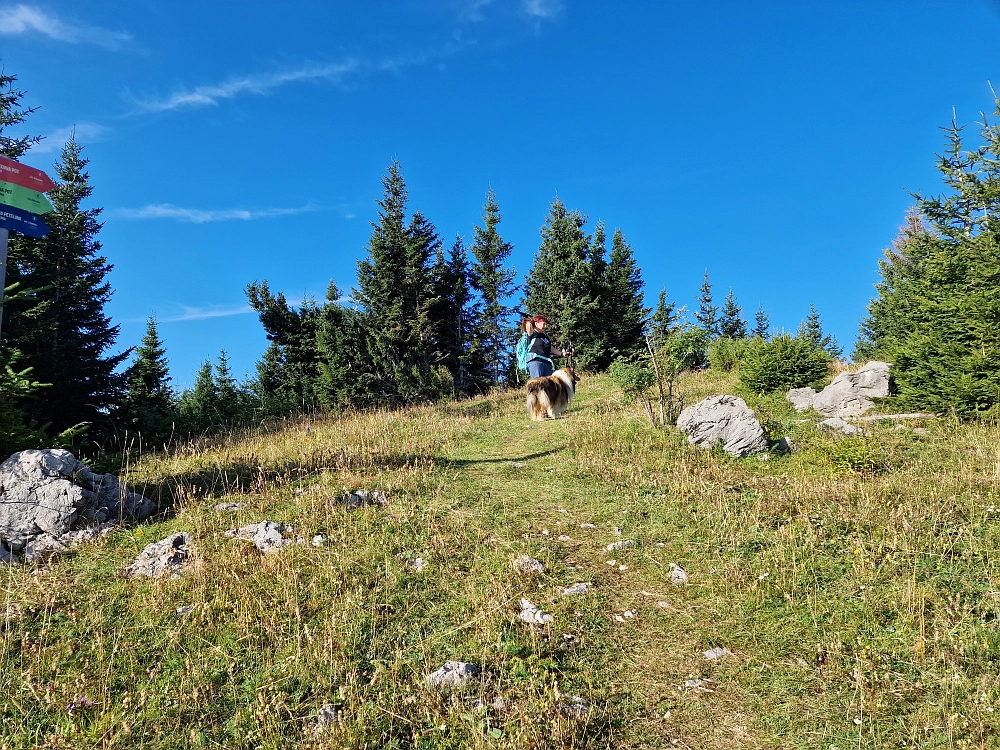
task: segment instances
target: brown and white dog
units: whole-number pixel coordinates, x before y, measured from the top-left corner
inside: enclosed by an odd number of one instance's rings
[[[540,377],[528,381],[526,403],[529,414],[532,420],[540,421],[549,418],[557,418],[569,407],[574,397],[576,384],[580,380],[572,367],[565,367],[555,372],[550,376]]]

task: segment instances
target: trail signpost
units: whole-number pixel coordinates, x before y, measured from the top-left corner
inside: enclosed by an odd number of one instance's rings
[[[40,216],[54,210],[45,193],[55,188],[56,184],[42,171],[22,164],[8,157],[0,156],[0,327],[2,327],[3,307],[3,295],[5,287],[9,232],[15,231],[30,237],[41,237],[48,233],[49,227]]]

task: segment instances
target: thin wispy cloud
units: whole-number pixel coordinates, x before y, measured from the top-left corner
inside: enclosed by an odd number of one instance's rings
[[[158,112],[184,108],[217,105],[220,101],[232,99],[242,95],[267,95],[277,88],[294,82],[322,81],[341,83],[371,66],[356,60],[350,60],[336,64],[306,67],[282,72],[247,75],[233,78],[223,83],[200,86],[189,90],[178,91],[165,98],[140,101],[139,106],[143,111]]]
[[[172,314],[163,317],[157,316],[157,322],[167,323],[192,321],[235,316],[247,314],[253,312],[252,308],[247,304],[239,305],[217,305],[197,306],[177,305],[178,311]]]
[[[90,122],[83,122],[70,126],[60,128],[45,134],[42,141],[38,144],[32,147],[32,154],[41,153],[49,153],[59,150],[73,137],[80,143],[85,145],[99,140],[109,129],[105,126]]]
[[[109,49],[117,49],[133,43],[133,37],[125,32],[106,29],[75,21],[60,18],[37,7],[24,4],[0,6],[0,35],[11,36],[38,34],[63,42],[92,44]]]
[[[564,6],[562,0],[522,0],[522,11],[531,18],[539,20],[549,20],[557,16],[562,11]]]
[[[249,221],[298,214],[316,210],[312,205],[292,208],[238,209],[202,209],[178,207],[171,204],[151,204],[141,208],[119,208],[111,211],[109,215],[119,218],[137,220],[164,219],[197,224],[224,221]]]

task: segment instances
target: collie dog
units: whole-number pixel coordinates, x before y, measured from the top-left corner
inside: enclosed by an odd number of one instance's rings
[[[526,403],[528,412],[532,420],[540,421],[549,418],[557,418],[569,407],[574,397],[576,384],[580,380],[572,367],[565,367],[555,372],[550,376],[536,378],[528,381]]]

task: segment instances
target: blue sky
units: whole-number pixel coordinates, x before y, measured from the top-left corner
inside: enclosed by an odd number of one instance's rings
[[[514,264],[522,276],[530,267],[548,207],[556,193],[567,205],[626,233],[641,266],[650,303],[661,288],[691,309],[707,268],[719,303],[731,286],[748,319],[762,303],[776,328],[795,329],[813,303],[849,352],[877,275],[877,262],[913,201],[909,192],[937,193],[940,187],[934,162],[953,109],[970,128],[993,103],[989,80],[1000,90],[1000,3],[984,0],[925,2],[577,2],[566,0],[375,0],[364,2],[0,2],[0,62],[38,108],[25,131],[49,136],[22,161],[49,170],[72,127],[90,159],[94,205],[105,207],[104,252],[113,265],[111,316],[121,327],[120,346],[136,345],[151,313],[160,323],[176,385],[189,385],[199,363],[226,348],[238,375],[250,371],[267,342],[242,293],[246,283],[263,278],[292,299],[323,295],[330,279],[350,289],[374,219],[381,178],[392,159],[401,161],[412,201],[446,238],[470,237],[490,185],[496,191],[504,217],[500,232],[515,245]]]

